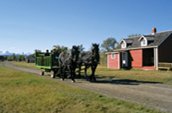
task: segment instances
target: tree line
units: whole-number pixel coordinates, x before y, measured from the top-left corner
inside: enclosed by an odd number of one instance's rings
[[[115,38],[113,37],[109,37],[105,39],[100,46],[100,64],[102,65],[106,65],[107,63],[107,55],[104,53],[108,52],[113,51],[119,44]],[[25,61],[29,63],[30,62],[34,62],[35,56],[35,54],[32,54],[28,56],[23,55],[19,55],[13,54],[14,55],[7,56],[6,55],[4,59],[6,60],[13,61]],[[52,51],[60,50],[61,51],[67,51],[70,49],[67,47],[58,45],[54,45]],[[141,34],[132,34],[127,36],[129,37],[127,38],[132,38],[137,36],[141,36]],[[79,48],[81,52],[85,50],[84,49],[83,45],[80,45]],[[34,51],[38,51],[42,52],[40,50],[36,50]]]
[[[110,37],[105,40],[103,42],[100,46],[101,50],[100,48],[100,58],[101,56],[100,64],[105,65],[106,65],[106,55],[105,53],[109,51],[113,51],[117,45],[118,43],[115,38],[111,37]],[[13,53],[12,55],[6,56],[2,56],[1,55],[0,60],[17,61],[20,61],[18,62],[24,61],[29,63],[33,63],[35,60],[35,55],[34,53],[30,55],[19,54],[15,54]],[[58,45],[54,45],[52,50],[50,51],[57,51],[55,50],[62,51],[67,51],[71,50],[67,47]],[[81,52],[85,50],[84,49],[83,45],[79,45],[79,48]],[[40,50],[36,50],[34,51],[41,52]]]

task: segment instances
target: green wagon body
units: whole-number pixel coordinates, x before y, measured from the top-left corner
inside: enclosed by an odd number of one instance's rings
[[[36,67],[37,67],[41,69],[42,69],[41,75],[43,75],[45,70],[45,72],[49,72],[53,73],[52,77],[53,75],[53,78],[55,73],[56,75],[60,67],[59,64],[59,53],[55,52],[54,53],[42,52],[36,52],[35,55],[36,53],[36,58],[35,63]]]
[[[43,53],[39,54],[36,56],[36,66],[41,69],[52,69],[53,64],[52,63],[52,57],[51,59],[52,56],[51,55],[47,56],[44,55],[46,54],[41,54]]]

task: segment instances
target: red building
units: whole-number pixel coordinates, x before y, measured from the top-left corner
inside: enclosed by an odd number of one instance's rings
[[[123,39],[120,43],[118,47],[114,51],[110,52],[107,53],[107,67],[110,68],[117,69],[126,68],[130,69],[131,68],[138,68],[148,70],[153,70],[158,69],[158,64],[162,62],[172,63],[172,31],[159,32],[157,33],[155,28],[152,29],[152,34],[147,35],[143,35],[138,37]]]

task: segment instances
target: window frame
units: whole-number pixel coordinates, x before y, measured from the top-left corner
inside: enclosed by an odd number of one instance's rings
[[[143,46],[147,46],[147,39],[143,37],[140,41],[140,45]]]
[[[121,48],[124,49],[128,46],[127,45],[125,41],[123,39],[121,42]]]

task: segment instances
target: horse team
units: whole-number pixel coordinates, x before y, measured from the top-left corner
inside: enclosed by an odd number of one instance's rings
[[[91,51],[83,52],[79,51],[79,46],[73,46],[70,52],[70,53],[61,52],[59,56],[59,60],[60,70],[61,73],[60,74],[63,81],[69,75],[73,82],[75,82],[76,73],[76,69],[78,69],[78,76],[82,75],[81,74],[81,70],[84,69],[85,74],[85,78],[90,81],[96,81],[95,72],[96,69],[99,62],[100,57],[99,54],[99,45],[97,44],[92,44],[92,46]],[[91,69],[91,74],[88,78],[87,72],[87,69],[90,67]]]
[[[81,51],[79,46],[73,46],[71,50],[69,51],[62,51],[59,49],[55,49],[51,51],[51,56],[54,56],[50,58],[53,66],[50,67],[54,67],[49,70],[54,73],[50,75],[53,79],[55,76],[59,76],[63,81],[66,78],[71,78],[72,82],[75,82],[76,75],[77,76],[81,77],[81,70],[84,70],[84,73],[86,80],[94,82],[95,81],[96,81],[95,73],[97,66],[99,63],[100,58],[99,53],[99,45],[97,44],[92,44],[91,51]],[[87,69],[90,68],[91,68],[91,74],[89,77],[87,74]],[[38,58],[38,53],[36,53],[36,58]],[[40,63],[43,61],[44,60],[40,60]],[[43,64],[39,64],[42,65],[44,65]],[[42,66],[45,67],[45,66],[46,65]],[[78,72],[78,74],[75,73]],[[43,69],[42,67],[41,69]],[[46,57],[46,54],[45,55]],[[46,69],[45,70],[46,72]]]

